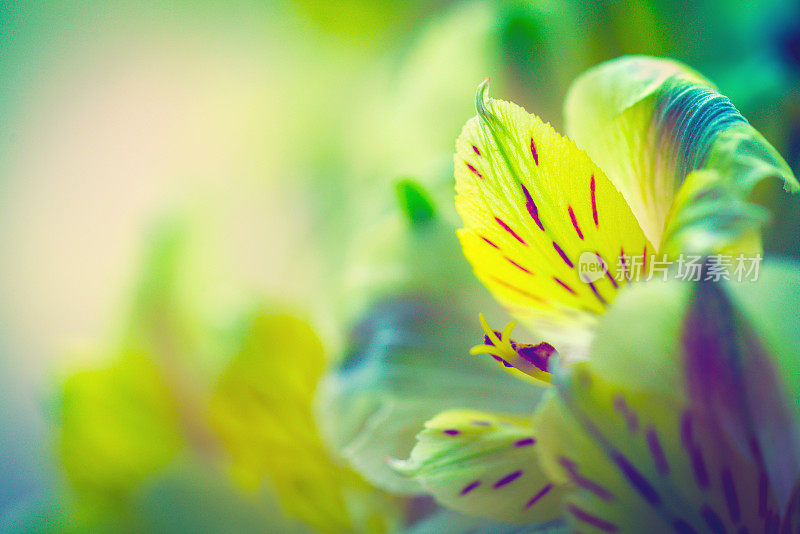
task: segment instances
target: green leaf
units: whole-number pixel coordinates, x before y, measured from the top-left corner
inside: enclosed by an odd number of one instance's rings
[[[787,191],[797,192],[800,188],[787,164],[769,143],[749,125],[728,99],[716,91],[712,84],[696,72],[675,61],[639,56],[627,56],[593,67],[575,81],[568,94],[565,105],[566,133],[602,168],[629,202],[647,235],[664,252],[708,253],[729,248],[743,241],[751,250],[754,234],[766,219],[750,205],[752,190],[763,180],[770,178],[782,181]],[[681,200],[673,207],[675,198]]]
[[[421,225],[431,220],[435,215],[435,207],[432,199],[428,193],[421,185],[414,181],[406,179],[397,182],[396,189],[401,209],[409,220],[414,225]]]
[[[454,410],[441,413],[426,423],[408,460],[395,462],[394,467],[401,473],[415,478],[443,505],[463,513],[485,517],[500,521],[524,524],[548,523],[561,517],[561,500],[563,489],[553,484],[538,465],[536,433],[528,418],[512,417],[470,410]]]

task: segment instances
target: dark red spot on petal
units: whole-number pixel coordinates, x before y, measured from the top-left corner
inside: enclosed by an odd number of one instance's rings
[[[586,280],[584,280],[591,289],[596,298],[604,305],[607,305],[607,302],[602,296],[597,289],[593,282]]]
[[[480,172],[472,165],[470,163],[466,163],[466,165],[471,172],[477,176],[482,179],[484,178]]]
[[[573,504],[567,504],[567,509],[572,516],[576,519],[601,531],[611,533],[618,532],[619,528],[616,524],[609,522],[589,513]]]
[[[484,335],[484,344],[491,346],[494,346],[494,342],[491,340],[493,339],[488,336],[490,335]],[[500,341],[501,339],[502,341],[502,332],[495,330],[494,329],[494,333]]]
[[[630,281],[630,274],[627,265],[626,260],[626,256],[624,250],[625,249],[621,247],[620,254],[620,261],[621,267],[625,276],[626,280]]]
[[[553,484],[547,484],[539,491],[526,503],[525,508],[526,510],[532,506],[550,492],[553,488]]]
[[[502,478],[496,482],[493,486],[494,489],[498,489],[514,481],[520,477],[524,471],[518,470],[507,475]]]
[[[766,472],[762,471],[759,476],[759,493],[758,497],[759,503],[758,505],[759,509],[759,516],[762,517],[767,513],[767,505],[769,490],[769,480]]]
[[[576,218],[572,207],[568,205],[568,211],[574,228],[577,234],[582,241],[584,238],[583,234],[580,228]]]
[[[483,236],[480,236],[483,241],[484,241],[493,247],[497,249],[499,249],[498,245],[497,245],[493,242],[487,238]]]
[[[596,257],[598,261],[601,265],[604,271],[606,276],[609,280],[615,289],[618,289],[618,284],[614,277],[611,273],[609,269],[608,265],[599,253],[600,252],[595,252]]]
[[[577,464],[571,460],[563,456],[558,459],[560,465],[566,470],[574,484],[592,493],[601,499],[607,501],[609,501],[614,498],[610,491],[596,482],[582,475],[578,470]]]
[[[635,411],[631,409],[624,397],[619,395],[614,397],[612,404],[614,410],[618,412],[626,422],[629,432],[634,433],[638,431],[639,425],[639,418]]]
[[[591,206],[592,204],[593,220],[597,228],[599,224],[598,216],[596,200],[595,187],[595,179],[594,175],[591,175],[590,182]]]
[[[514,444],[515,447],[522,447],[534,445],[537,441],[533,438],[526,438],[516,441]]]
[[[576,294],[576,292],[567,284],[558,278],[557,277],[553,277],[553,279],[572,294]]]
[[[643,265],[642,267],[644,273],[647,269],[648,256],[647,253],[647,247],[645,243],[643,251]]]
[[[522,244],[527,246],[527,243],[513,230],[503,221],[499,217],[495,217],[496,222],[506,231]]]
[[[481,485],[481,481],[480,480],[476,480],[467,485],[461,490],[460,495],[465,495],[469,493]]]
[[[481,156],[481,153],[477,146],[473,145],[472,144],[472,148],[475,153],[479,156]]]
[[[555,242],[552,243],[552,244],[557,253],[558,253],[564,262],[571,268],[575,267],[574,266],[570,259],[567,256],[561,247]]]
[[[514,367],[514,366],[502,358],[496,355],[492,355],[493,358],[497,361],[503,364],[505,367],[509,368]]]
[[[731,472],[729,467],[725,466],[722,471],[721,480],[724,494],[730,518],[735,523],[739,522],[741,514],[739,501],[736,489]]]
[[[661,499],[659,495],[655,489],[639,470],[624,456],[618,452],[612,453],[612,459],[625,477],[630,485],[652,506],[656,507],[660,505]]]
[[[533,273],[526,268],[517,263],[511,259],[507,257],[505,257],[506,260],[519,269],[528,274],[533,275]]]
[[[700,448],[694,443],[691,413],[685,412],[681,419],[681,437],[682,443],[689,456],[696,482],[701,489],[707,489],[709,486],[709,480],[707,468]]]
[[[726,534],[726,528],[724,523],[717,513],[707,505],[702,510],[701,514],[712,532],[716,534]]]
[[[535,143],[533,138],[531,138],[530,145],[531,152],[535,163],[538,167],[539,162],[537,149],[536,148]]]
[[[448,435],[452,436],[456,436],[460,434],[461,433],[459,430],[455,429],[445,429],[443,432]]]
[[[538,210],[528,190],[524,184],[520,184],[523,192],[526,199],[526,207],[531,217],[540,229],[540,230],[544,231],[543,225],[539,219]]]
[[[541,371],[548,372],[548,363],[550,358],[556,353],[556,349],[548,343],[544,342],[536,345],[522,344],[515,344],[512,342],[514,348],[520,357],[533,365]]]
[[[669,465],[660,442],[656,429],[651,426],[646,430],[646,440],[657,471],[662,475],[666,475],[669,474]]]

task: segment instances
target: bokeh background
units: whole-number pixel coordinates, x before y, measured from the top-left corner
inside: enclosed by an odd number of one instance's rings
[[[401,271],[425,256],[457,265],[453,291],[467,294],[465,340],[475,333],[483,290],[467,281],[469,273],[451,243],[428,239],[396,255],[404,230],[396,225],[398,180],[423,185],[449,233],[456,223],[452,211],[452,147],[463,123],[474,114],[474,91],[483,78],[492,77],[492,95],[520,103],[561,129],[561,102],[570,81],[587,67],[622,54],[650,54],[680,59],[707,75],[798,171],[800,164],[800,9],[794,1],[548,0],[482,2],[345,0],[333,3],[313,1],[58,1],[0,2],[0,530],[18,531],[147,530],[168,532],[288,530],[284,510],[273,497],[241,486],[269,486],[271,470],[247,463],[229,484],[216,466],[205,423],[215,409],[196,399],[223,388],[237,354],[259,344],[241,332],[278,312],[305,322],[264,326],[286,345],[265,344],[265,353],[280,352],[283,365],[291,367],[293,350],[322,352],[329,367],[352,345],[353,327],[369,309],[370,295],[405,276]],[[800,256],[800,211],[796,202],[782,201],[765,246]],[[153,419],[161,395],[184,407],[172,430]],[[130,353],[151,355],[157,370],[124,359]],[[152,392],[143,385],[152,371],[164,382]],[[265,388],[283,376],[277,368],[262,376]],[[301,434],[316,424],[305,414],[280,416],[309,419]],[[245,411],[237,425],[257,424]],[[467,344],[452,349],[454,359],[466,353]],[[169,452],[184,446],[194,451],[190,456]],[[261,438],[236,434],[246,444]],[[127,383],[132,393],[117,399]],[[441,260],[439,246],[453,257]]]

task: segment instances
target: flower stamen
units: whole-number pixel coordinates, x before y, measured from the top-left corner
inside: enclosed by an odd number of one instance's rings
[[[517,343],[511,339],[511,332],[517,324],[512,321],[501,331],[497,331],[491,328],[483,314],[479,314],[479,319],[485,334],[483,344],[475,346],[469,352],[473,355],[485,354],[491,356],[513,374],[517,375],[521,374],[535,382],[550,384],[551,378],[548,368],[548,359],[557,352],[551,345],[545,342],[535,345]]]

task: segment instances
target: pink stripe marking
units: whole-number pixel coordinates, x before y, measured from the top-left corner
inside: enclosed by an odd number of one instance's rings
[[[466,165],[471,172],[477,176],[482,179],[484,179],[484,178],[480,172],[472,165],[470,163],[466,163]]]
[[[495,217],[496,222],[505,230],[521,243],[527,246],[527,243],[515,232],[503,221],[499,217]]]
[[[561,257],[564,262],[571,268],[575,267],[574,266],[570,259],[569,259],[565,253],[561,248],[556,242],[552,242],[554,248]]]
[[[479,156],[481,156],[481,153],[477,146],[473,145],[472,147],[474,152]]]
[[[576,219],[572,206],[568,206],[568,210],[573,226],[576,231],[577,234],[582,241],[584,238],[583,234]]]
[[[519,269],[523,271],[528,274],[533,275],[533,273],[524,267],[507,257],[505,257],[506,260]]]
[[[493,485],[493,489],[498,489],[504,486],[509,484],[519,478],[523,473],[520,469],[507,475],[499,480]]]
[[[483,236],[480,236],[482,240],[483,240],[494,248],[499,249],[499,247],[493,242],[487,238]]]
[[[578,520],[587,524],[603,532],[613,533],[619,531],[618,525],[604,520],[572,504],[568,504],[567,508],[570,514]]]
[[[531,498],[525,506],[525,510],[529,508],[550,492],[553,488],[553,484],[547,484],[538,492]]]
[[[621,247],[620,256],[621,267],[625,276],[626,280],[629,281],[631,280],[630,274],[626,263],[625,256],[624,248]]]
[[[605,261],[599,253],[600,252],[595,252],[596,256],[598,260],[601,264],[604,269],[606,275],[616,290],[618,288],[618,284],[614,277],[611,274],[608,266]]]
[[[533,138],[531,138],[530,148],[535,163],[538,167],[539,162],[538,155],[535,144]]]
[[[647,260],[648,262],[647,247],[645,243],[643,251],[643,271],[647,271]]]
[[[650,425],[646,432],[646,440],[652,457],[657,470],[662,476],[669,474],[669,465],[660,442],[656,429]]]
[[[465,486],[462,490],[461,489],[460,495],[465,495],[469,493],[481,485],[481,480],[477,480]]]
[[[596,202],[595,185],[595,178],[592,173],[590,180],[590,187],[592,210],[593,214],[593,218],[596,228],[599,224],[598,215]]]
[[[572,294],[576,294],[574,290],[568,285],[557,277],[553,277],[553,279]]]
[[[604,305],[607,305],[607,302],[605,300],[600,294],[594,284],[590,281],[586,281],[588,285],[589,285],[597,299]]]
[[[539,218],[538,210],[528,190],[525,185],[521,183],[521,187],[526,198],[526,207],[530,215],[539,228],[544,231],[543,226]]]

